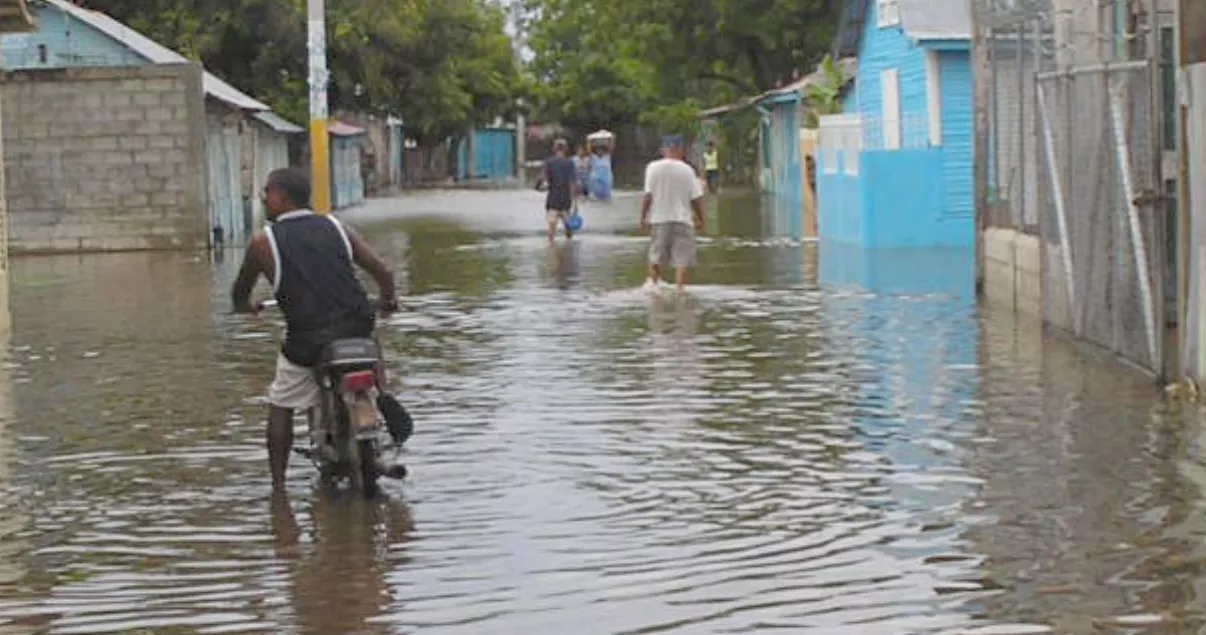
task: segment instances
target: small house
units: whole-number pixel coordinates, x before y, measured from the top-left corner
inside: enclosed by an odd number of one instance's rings
[[[816,224],[811,184],[807,177],[806,155],[812,150],[812,132],[806,128],[808,101],[811,87],[826,80],[824,71],[818,70],[782,87],[768,91],[754,101],[761,116],[760,136],[762,165],[761,179],[763,190],[783,198],[803,214],[808,237],[816,237]],[[854,76],[857,61],[848,57],[838,64],[838,69],[846,79]]]
[[[35,0],[32,4],[37,20],[37,30],[30,33],[8,36],[0,40],[0,67],[6,70],[19,70],[94,67],[114,67],[188,63],[186,58],[102,13],[83,8],[64,0]],[[242,134],[247,114],[270,110],[268,106],[243,93],[210,73],[203,74],[206,127],[206,165],[195,167],[206,170],[207,197],[210,225],[215,243],[238,244],[245,240],[251,227],[251,214],[244,201],[242,182]]]
[[[245,170],[249,175],[250,187],[246,195],[252,210],[253,227],[258,227],[264,223],[266,216],[261,195],[268,176],[273,170],[290,167],[289,150],[290,141],[305,132],[303,128],[270,111],[254,113],[250,123],[250,134],[246,135],[244,163]]]
[[[469,136],[460,140],[457,146],[457,177],[461,180],[488,180],[499,181],[516,178],[516,129],[503,126],[476,128]]]
[[[970,52],[971,21],[966,0],[848,0],[836,44],[838,55],[857,55],[859,61],[853,89],[843,99],[843,114],[821,117],[817,182],[820,238],[867,247],[967,246],[974,244],[974,180],[973,176],[974,98]]]
[[[341,209],[361,203],[365,197],[364,177],[361,158],[366,130],[339,120],[333,120],[329,125],[328,130],[330,139],[331,189],[331,203],[333,209]]]

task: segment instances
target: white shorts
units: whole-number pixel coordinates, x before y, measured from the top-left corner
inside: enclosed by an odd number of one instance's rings
[[[275,375],[270,387],[268,397],[269,402],[272,406],[295,410],[306,410],[319,406],[321,399],[320,388],[314,376],[312,369],[296,365],[285,358],[282,354],[278,354]]]

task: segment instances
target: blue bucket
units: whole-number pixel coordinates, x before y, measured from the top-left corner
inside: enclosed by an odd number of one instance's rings
[[[584,223],[583,217],[577,213],[573,213],[567,217],[565,223],[568,230],[576,232],[582,229]]]

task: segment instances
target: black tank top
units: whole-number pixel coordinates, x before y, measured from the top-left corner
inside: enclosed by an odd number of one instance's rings
[[[308,210],[299,210],[280,215],[265,230],[272,248],[275,267],[274,294],[286,320],[287,332],[282,354],[292,363],[307,367],[316,365],[323,347],[336,339],[371,336],[374,325],[374,312],[363,287],[356,277],[351,244],[344,229],[335,217],[318,215]]]

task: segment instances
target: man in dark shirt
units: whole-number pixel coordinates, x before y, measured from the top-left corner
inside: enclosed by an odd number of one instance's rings
[[[250,295],[261,274],[273,285],[274,295],[286,320],[286,338],[277,360],[275,377],[269,390],[270,413],[267,442],[274,489],[282,489],[293,438],[294,410],[307,410],[318,405],[321,394],[312,370],[325,346],[336,339],[371,336],[375,323],[374,308],[355,274],[355,264],[366,270],[374,279],[380,291],[380,310],[385,314],[397,309],[394,279],[390,270],[350,227],[345,227],[331,215],[321,216],[309,210],[310,182],[305,173],[295,169],[281,169],[270,173],[263,195],[270,224],[250,240],[237,278],[231,291],[235,311],[255,313],[259,309],[250,303]]]
[[[545,182],[548,188],[546,198],[546,217],[548,225],[548,236],[550,243],[554,242],[558,223],[563,223],[572,207],[576,180],[576,167],[574,161],[568,158],[568,144],[564,139],[557,139],[554,144],[554,157],[545,162]],[[572,238],[572,233],[567,224],[565,228],[566,238]]]

